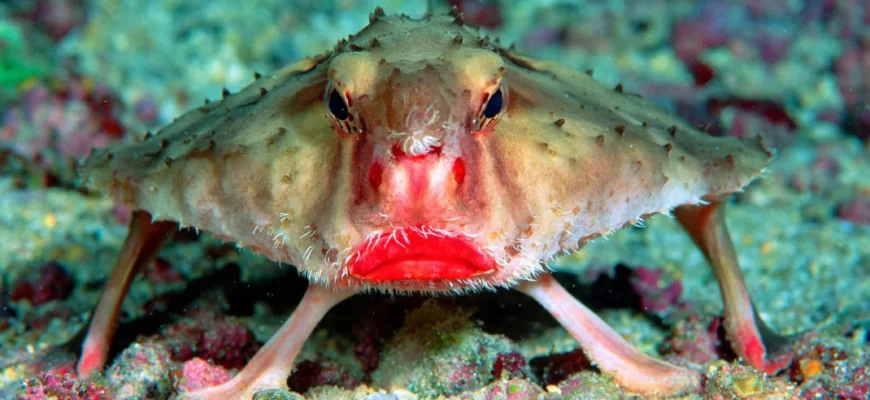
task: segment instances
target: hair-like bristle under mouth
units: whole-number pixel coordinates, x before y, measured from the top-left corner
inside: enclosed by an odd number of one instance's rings
[[[416,227],[402,229],[370,236],[350,253],[355,255],[347,265],[349,274],[358,279],[373,282],[396,281],[417,281],[462,280],[494,272],[498,266],[497,262],[488,254],[480,250],[478,244],[469,235],[431,230],[424,227]]]

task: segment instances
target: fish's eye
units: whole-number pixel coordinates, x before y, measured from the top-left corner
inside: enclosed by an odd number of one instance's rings
[[[343,121],[347,119],[349,115],[349,111],[347,105],[341,95],[337,90],[333,89],[330,94],[328,100],[328,104],[329,110],[336,119]]]
[[[484,118],[493,118],[498,115],[501,111],[503,107],[503,97],[501,88],[499,88],[493,94],[487,103],[484,109],[483,114]]]

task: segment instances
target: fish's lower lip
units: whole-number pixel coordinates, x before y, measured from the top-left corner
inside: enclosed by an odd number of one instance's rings
[[[472,239],[462,235],[448,236],[429,234],[422,234],[420,230],[406,230],[395,239],[380,238],[376,243],[363,242],[354,250],[360,254],[348,266],[349,275],[359,279],[374,282],[409,280],[420,281],[453,280],[467,279],[495,271],[497,264],[492,257],[478,250],[478,246]]]
[[[359,275],[352,272],[350,273],[358,278],[370,281],[423,280],[448,280],[465,279],[484,274],[492,271],[481,270],[476,266],[463,260],[451,259],[442,259],[427,257],[413,257],[387,261],[377,265],[366,274]]]

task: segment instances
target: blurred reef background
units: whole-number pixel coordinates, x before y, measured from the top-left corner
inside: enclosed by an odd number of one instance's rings
[[[817,328],[799,347],[793,365],[774,377],[741,365],[722,338],[720,292],[702,256],[674,221],[662,216],[587,246],[583,252],[553,264],[573,292],[646,353],[703,369],[708,375],[703,393],[688,398],[817,399],[867,399],[870,394],[870,297],[870,0],[453,0],[433,2],[442,10],[453,4],[484,31],[532,57],[557,60],[580,70],[593,69],[596,80],[646,97],[717,136],[761,135],[780,152],[767,174],[733,199],[727,218],[749,286],[763,319],[784,334]],[[234,92],[253,81],[253,75],[332,48],[336,41],[363,28],[375,6],[420,17],[427,9],[424,1],[382,0],[2,0],[0,8],[0,399],[167,399],[182,390],[221,382],[236,372],[291,313],[305,285],[290,266],[281,266],[206,235],[182,230],[133,286],[125,305],[111,363],[101,378],[83,382],[73,378],[74,354],[65,348],[35,357],[76,335],[95,305],[124,236],[130,212],[80,187],[75,165],[93,148],[138,138],[227,89]],[[293,392],[271,393],[274,399],[431,399],[624,398],[629,396],[589,364],[573,339],[534,302],[516,293],[505,292],[453,298],[362,296],[333,310],[307,343],[288,382]]]

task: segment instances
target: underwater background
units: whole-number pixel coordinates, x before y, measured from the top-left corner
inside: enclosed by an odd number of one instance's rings
[[[726,218],[760,317],[787,335],[811,330],[796,348],[793,364],[775,376],[764,375],[737,360],[722,335],[720,291],[701,253],[674,220],[660,216],[587,245],[582,252],[551,264],[575,294],[632,343],[656,357],[700,367],[707,375],[703,393],[685,398],[820,399],[869,399],[870,391],[870,95],[870,0],[630,0],[596,1],[453,0],[432,2],[439,12],[460,6],[466,21],[530,57],[556,60],[579,70],[593,69],[595,79],[647,98],[716,136],[760,136],[779,153],[766,174],[732,199]],[[253,82],[255,72],[266,73],[300,58],[320,54],[366,25],[373,8],[420,17],[428,10],[425,1],[313,0],[0,0],[0,399],[164,399],[188,389],[221,383],[241,368],[293,310],[306,285],[291,266],[278,264],[202,233],[181,230],[133,285],[124,307],[110,362],[102,377],[86,381],[74,378],[75,338],[96,303],[126,232],[130,211],[81,186],[75,168],[92,148],[138,139],[207,99],[219,99],[224,88],[234,92]],[[286,392],[268,395],[286,399],[421,399],[631,398],[587,361],[574,339],[532,300],[517,293],[504,291],[459,297],[395,297],[367,295],[334,308],[305,345]]]

